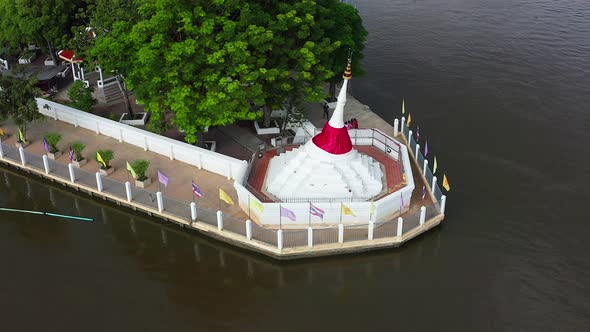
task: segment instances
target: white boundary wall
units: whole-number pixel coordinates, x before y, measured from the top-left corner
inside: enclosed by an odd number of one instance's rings
[[[338,224],[340,220],[341,203],[337,202],[317,202],[312,204],[325,211],[323,221],[314,216],[309,217],[309,203],[261,203],[264,207],[263,214],[253,208],[254,204],[249,204],[249,199],[259,203],[261,202],[242,185],[243,181],[235,181],[234,186],[237,192],[239,202],[240,206],[246,213],[250,212],[250,219],[262,225],[279,225],[281,206],[294,212],[296,216],[296,222],[282,216],[282,227],[309,225],[310,220],[312,225],[318,226],[323,225],[331,225]],[[400,211],[402,194],[404,202],[404,213],[409,207],[412,193],[415,188],[412,171],[410,158],[406,146],[396,141],[400,146],[400,150],[407,183],[405,187],[374,202],[375,206],[375,215],[372,221],[376,222],[392,220]],[[371,202],[344,202],[356,215],[356,217],[348,215],[342,216],[342,224],[367,224],[370,219],[370,210]],[[371,145],[370,138],[367,145]],[[391,140],[392,138],[383,134]]]
[[[197,167],[226,177],[241,182],[245,174],[248,165],[246,161],[240,160],[166,137],[88,113],[57,103],[41,98],[37,98],[39,112],[51,118],[72,124],[118,140],[168,157],[172,160],[178,160]]]

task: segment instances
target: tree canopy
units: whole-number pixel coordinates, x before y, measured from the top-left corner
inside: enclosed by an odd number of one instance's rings
[[[16,76],[8,76],[0,75],[0,118],[5,117],[11,117],[15,123],[25,136],[28,125],[33,121],[43,118],[43,115],[38,110],[37,102],[35,98],[39,96],[41,92],[35,85],[37,81],[35,77],[25,78],[23,73],[15,72]]]
[[[105,69],[116,71],[124,76],[127,86],[144,105],[156,121],[168,110],[174,113],[174,124],[186,132],[186,141],[193,143],[206,126],[231,124],[237,120],[252,120],[263,116],[269,122],[272,109],[278,108],[293,94],[301,94],[304,99],[317,101],[324,97],[323,84],[343,71],[349,47],[360,58],[365,32],[355,9],[336,0],[263,1],[239,0],[97,0],[96,9],[113,2],[122,3],[129,11],[113,15],[127,15],[126,19],[113,19],[97,11],[87,16],[98,35],[88,53]],[[336,15],[355,16],[346,18],[332,18]],[[358,30],[362,37],[351,36]],[[340,24],[348,25],[341,29]]]

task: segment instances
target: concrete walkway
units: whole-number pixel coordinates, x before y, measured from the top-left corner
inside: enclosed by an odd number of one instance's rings
[[[94,159],[95,151],[102,149],[109,149],[114,151],[114,158],[109,164],[115,168],[115,172],[108,177],[121,182],[130,181],[134,186],[134,181],[129,176],[125,166],[126,159],[131,163],[137,159],[150,160],[150,167],[146,175],[152,179],[152,184],[145,189],[155,192],[159,191],[159,184],[156,173],[158,169],[169,177],[169,184],[167,188],[161,188],[164,195],[181,201],[190,202],[194,199],[191,189],[191,180],[195,181],[203,193],[203,198],[196,198],[196,203],[199,207],[214,211],[219,209],[218,191],[220,187],[231,196],[236,204],[231,206],[223,202],[221,204],[223,213],[244,221],[249,218],[237,205],[237,195],[233,185],[233,180],[229,180],[225,177],[205,170],[200,170],[196,167],[177,160],[171,160],[167,157],[126,143],[120,143],[117,139],[110,138],[82,128],[76,128],[69,124],[51,119],[47,119],[32,124],[27,132],[27,139],[32,143],[26,147],[26,151],[39,155],[45,154],[42,142],[43,133],[58,132],[63,136],[58,146],[64,153],[56,160],[64,164],[69,163],[68,149],[70,142],[79,141],[87,145],[82,154],[89,162],[80,169],[93,173],[97,172],[98,164]],[[16,138],[16,127],[5,122],[0,123],[0,127],[11,136],[2,140],[4,144],[14,145]]]

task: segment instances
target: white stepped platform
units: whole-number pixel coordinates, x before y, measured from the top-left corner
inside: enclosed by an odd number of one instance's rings
[[[310,141],[305,145],[282,154],[271,159],[267,173],[266,184],[266,190],[281,200],[297,198],[320,198],[343,199],[353,198],[366,199],[377,195],[381,192],[383,185],[382,181],[383,175],[380,165],[369,156],[361,154],[355,150],[343,155],[331,155],[322,150]]]

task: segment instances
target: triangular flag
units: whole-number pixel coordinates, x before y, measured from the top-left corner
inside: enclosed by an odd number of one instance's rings
[[[131,174],[133,178],[137,178],[137,174],[136,173],[128,161],[126,161],[126,165],[127,169]]]
[[[344,204],[342,204],[342,214],[345,215],[351,215],[355,217],[356,217],[356,216],[350,208]]]
[[[427,157],[428,153],[428,142],[426,139],[425,148],[424,157]]]
[[[417,126],[416,135],[416,140],[418,141],[420,140],[419,125]]]
[[[433,172],[431,173],[435,174],[436,173],[437,165],[437,159],[435,155],[434,159]]]
[[[293,221],[296,221],[296,217],[295,213],[291,210],[280,206],[280,215],[282,219],[282,217],[286,217],[289,219]]]
[[[18,128],[19,134],[19,140],[24,143],[25,141],[26,143],[25,137],[21,129],[22,128]]]
[[[258,212],[262,214],[264,211],[264,207],[262,203],[252,197],[249,198],[250,206],[253,208],[258,211]]]
[[[97,158],[96,158],[98,162],[102,163],[103,164],[103,168],[106,168],[106,164],[99,152],[97,150],[96,154]]]
[[[3,136],[5,133],[4,132],[0,127],[0,136]]]
[[[450,190],[450,186],[448,180],[446,176],[446,174],[444,174],[443,179],[443,184],[444,190],[445,188],[448,193]]]
[[[234,203],[230,196],[226,193],[223,189],[219,188],[219,198],[228,204],[233,205]]]
[[[75,155],[71,145],[69,147],[69,156],[70,162],[73,162],[75,158]]]
[[[408,129],[410,127],[411,119],[411,114],[409,113],[407,121],[407,125]]]
[[[44,149],[49,153],[50,152],[50,148],[47,141],[45,137],[43,137],[42,141]]]
[[[403,98],[402,101],[402,114],[405,114],[405,102]]]

